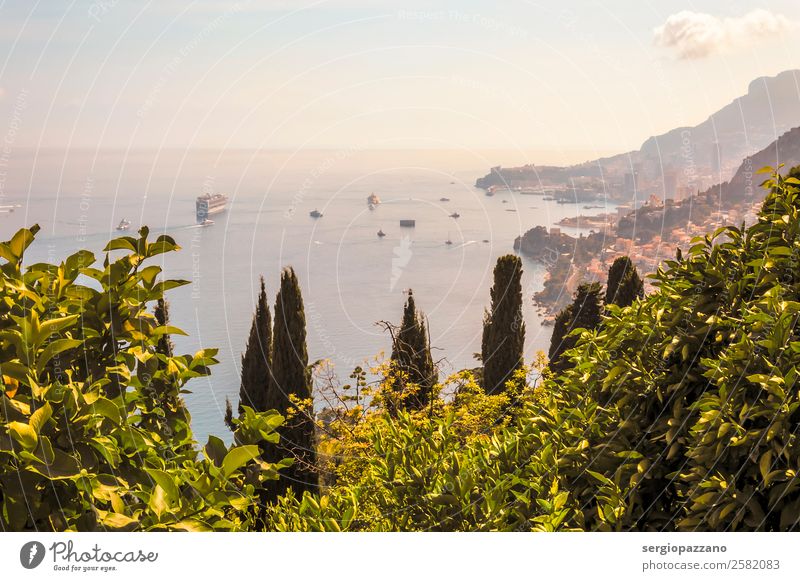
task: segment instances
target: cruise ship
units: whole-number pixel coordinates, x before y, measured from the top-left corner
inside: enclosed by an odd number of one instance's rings
[[[196,198],[196,217],[197,223],[202,224],[212,215],[220,213],[225,211],[228,198],[226,194],[213,194],[207,193]]]

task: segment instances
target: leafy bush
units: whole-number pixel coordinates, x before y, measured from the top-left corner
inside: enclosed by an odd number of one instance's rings
[[[764,184],[770,189],[756,223],[747,228],[726,227],[696,240],[686,256],[680,254],[654,276],[657,291],[626,309],[614,309],[597,332],[586,335],[571,354],[575,367],[549,386],[555,389],[600,405],[600,433],[587,429],[587,456],[571,460],[565,468],[574,500],[578,501],[587,529],[706,530],[789,530],[800,520],[800,490],[797,476],[800,460],[797,431],[800,426],[800,404],[796,382],[800,351],[796,325],[800,311],[800,221],[797,179],[776,176]]]
[[[598,329],[583,332],[575,347],[564,355],[572,365],[558,376],[547,379],[538,397],[525,403],[512,424],[466,440],[458,436],[452,409],[429,419],[403,413],[394,420],[380,415],[367,425],[363,475],[359,481],[335,484],[321,496],[287,497],[267,515],[272,527],[290,530],[792,530],[800,519],[799,445],[800,405],[797,383],[800,360],[800,180],[776,175],[765,184],[769,190],[757,222],[748,228],[727,227],[694,241],[686,256],[680,253],[653,276],[656,291],[626,308],[611,306]]]
[[[568,495],[559,492],[549,471],[552,449],[544,439],[538,423],[529,421],[543,400],[543,393],[534,385],[512,395],[512,388],[523,383],[527,368],[509,380],[510,388],[494,395],[486,395],[467,370],[445,379],[443,391],[456,390],[449,402],[437,399],[431,409],[398,412],[396,417],[378,406],[360,416],[346,416],[327,424],[321,446],[336,458],[334,483],[321,495],[306,494],[299,498],[289,494],[267,510],[267,527],[279,530],[370,530],[393,531],[458,530],[556,530],[566,514],[562,509]],[[537,501],[551,494],[556,499],[546,514]]]
[[[157,351],[158,340],[181,330],[159,324],[146,308],[185,281],[159,280],[160,266],[144,266],[148,259],[179,248],[168,235],[149,242],[147,227],[140,230],[139,237],[122,237],[109,242],[102,268],[95,268],[95,256],[82,250],[57,265],[41,263],[23,268],[23,256],[39,228],[21,229],[11,240],[0,245],[0,361],[3,388],[0,397],[0,526],[5,530],[239,530],[253,528],[257,521],[256,494],[265,480],[275,478],[277,469],[287,462],[269,466],[258,460],[260,441],[277,441],[274,431],[283,419],[274,412],[257,414],[248,408],[236,427],[236,446],[229,447],[212,435],[201,454],[196,450],[181,392],[188,380],[209,374],[217,350],[203,350],[194,355],[168,356]],[[124,253],[114,261],[110,253]]]
[[[228,449],[212,436],[202,458],[194,449],[179,390],[189,378],[208,373],[214,352],[172,358],[155,352],[158,338],[178,330],[156,326],[144,307],[179,281],[156,282],[158,269],[139,267],[146,258],[175,248],[171,239],[123,238],[108,245],[129,254],[99,270],[84,266],[94,258],[81,252],[58,266],[32,265],[22,274],[19,259],[36,232],[24,230],[0,248],[2,267],[0,350],[4,388],[0,442],[0,477],[4,529],[189,528],[303,530],[792,530],[800,519],[799,451],[800,405],[797,383],[800,360],[800,180],[774,175],[756,225],[726,228],[696,240],[685,255],[680,253],[653,276],[655,291],[627,307],[609,306],[599,327],[581,333],[574,347],[561,356],[571,364],[556,377],[545,371],[543,383],[525,384],[526,370],[520,370],[498,395],[487,395],[465,371],[434,387],[446,395],[422,410],[399,410],[395,418],[380,405],[388,385],[368,390],[363,369],[354,373],[356,395],[342,398],[345,408],[326,411],[318,447],[327,470],[324,493],[286,494],[260,512],[248,509],[264,479],[274,477],[276,468],[259,462],[256,441],[273,441],[281,417],[244,408],[241,420],[234,420],[238,446]],[[81,272],[103,290],[75,283]]]

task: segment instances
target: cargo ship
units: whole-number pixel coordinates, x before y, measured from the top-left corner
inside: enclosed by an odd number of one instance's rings
[[[198,224],[203,224],[211,216],[225,211],[228,199],[227,195],[223,194],[213,194],[207,193],[196,198],[196,220]]]

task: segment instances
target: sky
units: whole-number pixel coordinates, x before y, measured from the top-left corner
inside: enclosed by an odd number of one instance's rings
[[[796,42],[800,8],[796,0],[752,1],[711,0],[694,2],[642,0],[571,1],[267,0],[200,0],[181,2],[174,0],[0,0],[0,154],[7,147],[144,148],[398,148],[624,151],[638,148],[648,136],[698,122],[745,92],[752,79],[800,67],[800,48]]]

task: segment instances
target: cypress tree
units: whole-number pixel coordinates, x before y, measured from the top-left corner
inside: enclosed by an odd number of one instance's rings
[[[628,256],[623,256],[616,259],[609,270],[605,302],[607,304],[614,304],[624,308],[630,305],[636,300],[644,297],[644,287],[642,279],[640,278],[636,268]]]
[[[489,342],[489,334],[491,317],[488,309],[484,309],[483,322],[481,344],[481,349],[480,358],[482,362],[484,355],[490,351]]]
[[[312,386],[306,342],[306,323],[303,301],[298,280],[292,268],[288,267],[282,271],[280,288],[275,304],[274,331],[272,357],[273,380],[267,395],[267,409],[275,409],[287,417],[286,423],[279,429],[281,440],[278,446],[268,448],[277,456],[269,461],[289,456],[295,460],[290,468],[281,470],[281,478],[275,490],[276,494],[280,494],[290,486],[299,497],[304,490],[313,491],[317,489],[316,455],[314,442],[315,436],[315,421],[312,406],[298,408],[292,400],[306,401],[312,399]]]
[[[270,392],[271,372],[272,322],[263,277],[260,277],[260,290],[245,352],[242,357],[241,380],[239,398],[239,414],[243,405],[250,407],[257,411],[265,411],[272,408],[268,405],[268,393]]]
[[[422,313],[416,309],[413,293],[410,289],[404,309],[403,319],[399,330],[394,338],[391,359],[393,371],[401,372],[405,377],[394,386],[398,392],[404,392],[409,383],[418,387],[416,393],[403,399],[403,406],[408,409],[423,409],[431,400],[434,386],[438,379],[438,375],[434,367],[430,349],[426,326],[424,322]]]
[[[574,347],[577,342],[577,336],[566,336],[577,328],[592,330],[596,329],[601,324],[603,307],[602,298],[602,286],[597,282],[580,284],[576,292],[573,303],[560,312],[556,319],[549,352],[550,368],[555,371],[562,371],[568,367],[568,362],[561,357],[564,352]]]
[[[482,343],[483,381],[486,393],[493,393],[504,389],[505,384],[523,364],[523,354],[525,334],[525,328],[522,312],[522,287],[521,283],[522,265],[520,257],[512,255],[506,255],[499,258],[494,270],[494,282],[490,292],[491,298],[491,309],[484,321],[484,333]]]
[[[162,408],[166,418],[179,417],[188,423],[190,419],[183,398],[179,396],[169,395],[170,391],[163,380],[155,380],[151,375],[151,379],[142,392],[149,395],[153,401],[153,405]],[[157,300],[153,313],[158,327],[169,325],[169,303],[162,298]],[[169,335],[165,333],[159,336],[155,347],[156,353],[168,357],[172,357],[174,353],[174,346]],[[163,369],[167,367],[167,363],[156,359],[157,368]],[[152,425],[151,429],[161,429],[162,426]]]
[[[154,309],[154,315],[157,322],[158,326],[167,326],[169,323],[169,304],[164,298],[159,298]],[[174,346],[169,335],[170,334],[162,334],[159,339],[156,347],[156,351],[168,357],[172,357],[174,350]]]
[[[572,315],[573,305],[571,304],[563,308],[557,315],[554,321],[554,325],[548,355],[552,368],[552,363],[556,361],[564,350],[563,343],[570,330],[570,326],[572,321]]]
[[[228,397],[226,397],[226,404],[224,418],[224,423],[231,431],[235,431],[236,427],[233,422],[233,412],[231,403]]]

